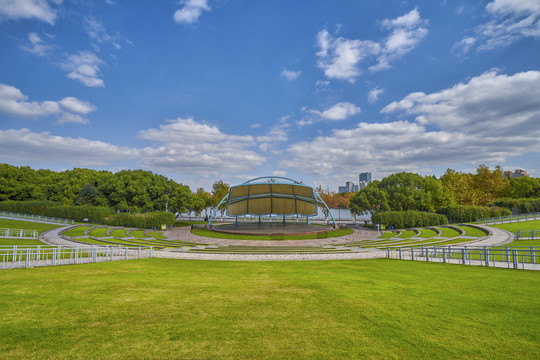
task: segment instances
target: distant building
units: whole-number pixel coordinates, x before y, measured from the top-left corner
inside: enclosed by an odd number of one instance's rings
[[[360,173],[359,176],[359,183],[360,183],[364,182],[368,184],[372,181],[372,177],[371,172],[368,172],[364,173]]]
[[[513,172],[509,171],[504,171],[504,177],[507,178],[513,179],[526,176],[529,176],[526,171],[525,171],[521,169],[518,169]]]
[[[359,185],[353,183],[348,181],[345,186],[339,186],[338,188],[338,192],[340,193],[357,192],[359,189]]]
[[[360,181],[359,186],[358,184],[359,189],[361,189],[365,188],[368,184],[368,182],[364,181]]]

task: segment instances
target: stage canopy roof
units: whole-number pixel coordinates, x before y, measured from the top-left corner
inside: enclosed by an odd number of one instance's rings
[[[271,214],[286,215],[292,215],[296,214],[310,216],[317,215],[317,204],[319,201],[312,188],[294,180],[280,177],[264,177],[251,180],[240,185],[231,187],[227,201],[227,208],[226,212],[228,216],[257,215],[267,215]]]

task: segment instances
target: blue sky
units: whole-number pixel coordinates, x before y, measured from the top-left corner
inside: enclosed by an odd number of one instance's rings
[[[81,167],[112,170],[143,169],[159,173],[191,186],[208,188],[219,178],[233,185],[261,175],[285,176],[335,190],[346,181],[358,182],[358,173],[371,171],[376,179],[401,170],[439,176],[448,168],[472,172],[479,164],[503,166],[504,170],[524,169],[534,176],[540,174],[540,0],[442,1],[290,1],[206,0],[160,1],[0,0],[0,162],[59,170]]]

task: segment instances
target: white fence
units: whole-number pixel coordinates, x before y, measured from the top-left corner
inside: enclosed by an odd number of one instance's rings
[[[80,246],[76,247],[48,246],[0,246],[0,257],[1,269],[22,268],[59,265],[75,264],[133,259],[149,258],[153,257],[153,247],[134,247],[112,246]]]
[[[518,222],[525,221],[536,220],[540,219],[540,213],[527,213],[529,214],[512,215],[494,218],[482,219],[477,219],[475,223],[479,224],[489,225],[494,224],[500,224]]]
[[[29,239],[37,239],[38,237],[38,231],[36,230],[22,229],[2,229],[4,228],[0,229],[0,238],[8,238]]]
[[[540,270],[540,247],[507,247],[503,248],[443,246],[439,247],[422,247],[413,248],[387,248],[387,258],[406,260],[411,260],[448,263],[468,265],[477,265],[489,267],[502,267],[518,269],[529,269]]]
[[[74,220],[49,217],[37,215],[32,215],[16,213],[1,211],[0,214],[0,218],[11,219],[17,220],[30,221],[44,223],[48,223],[61,225],[74,224],[75,222]]]

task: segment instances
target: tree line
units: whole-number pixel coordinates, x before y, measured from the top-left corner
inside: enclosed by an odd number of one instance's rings
[[[229,185],[220,180],[214,183],[211,192],[206,192],[202,187],[192,192],[188,186],[179,183],[162,175],[142,170],[124,170],[114,173],[109,171],[78,168],[71,170],[57,172],[43,169],[35,170],[27,166],[18,167],[7,164],[0,164],[0,201],[47,201],[63,205],[75,205],[106,206],[120,212],[137,212],[167,211],[178,213],[189,211],[201,213],[203,209],[216,207],[219,202],[229,191]]]
[[[380,180],[375,180],[355,194],[350,198],[349,207],[352,212],[356,214],[367,212],[374,214],[383,211],[417,211],[432,212],[453,206],[478,207],[492,206],[497,205],[506,207],[517,206],[525,203],[531,209],[538,208],[540,204],[540,178],[523,177],[511,179],[505,177],[501,167],[497,166],[493,171],[486,166],[482,165],[476,169],[476,174],[464,173],[448,169],[442,177],[438,178],[403,172],[393,174]]]

